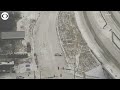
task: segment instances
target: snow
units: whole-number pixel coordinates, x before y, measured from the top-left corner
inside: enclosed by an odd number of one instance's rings
[[[101,65],[99,65],[99,66],[85,73],[85,74],[89,76],[98,77],[98,79],[106,79],[105,74],[104,76],[103,70]]]

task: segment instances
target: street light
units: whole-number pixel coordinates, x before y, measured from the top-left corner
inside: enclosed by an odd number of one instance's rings
[[[42,79],[42,70],[43,70],[47,67],[42,67],[42,69],[40,65],[37,66],[40,74],[40,79]]]

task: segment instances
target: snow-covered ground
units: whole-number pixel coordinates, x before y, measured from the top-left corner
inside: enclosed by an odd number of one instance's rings
[[[40,17],[39,17],[35,27],[33,30],[34,34],[33,33],[34,37],[33,35],[34,43],[34,51],[38,56],[39,69],[41,70],[41,74],[42,78],[51,77],[55,75],[60,76],[61,73],[64,76],[66,73],[65,71],[64,74],[62,70],[57,70],[59,66],[60,68],[65,67],[66,67],[65,59],[62,55],[62,57],[57,57],[53,55],[56,53],[62,53],[61,47],[60,47],[57,35],[56,28],[56,21],[58,13],[59,12],[41,12]],[[26,18],[32,19],[30,18],[36,19],[37,15],[33,14],[34,13],[38,14],[36,13],[38,12],[31,12],[31,16],[29,11],[24,14],[28,17]],[[69,77],[68,73],[67,75],[68,75],[69,79],[70,77],[73,78],[73,76],[71,76]],[[100,70],[101,73],[101,70],[99,69],[96,69],[97,71]],[[94,74],[93,76],[95,76]],[[60,78],[59,76],[58,78]],[[28,33],[29,35],[29,32]]]
[[[65,65],[65,60],[63,56],[59,57],[57,57],[56,58],[55,53],[62,53],[61,47],[60,47],[56,31],[56,23],[57,13],[59,12],[54,12],[50,11],[52,12],[42,12],[40,17],[38,21],[34,30],[35,34],[34,37],[35,35],[34,39],[35,51],[38,56],[39,69],[42,69],[42,77],[48,77],[56,75],[57,75],[58,77],[61,72],[57,70],[59,66],[60,67],[64,67]]]
[[[62,79],[60,78],[69,79],[74,78],[74,72],[71,70],[63,70],[63,66],[65,68],[67,68],[66,61],[64,55],[60,56],[55,56],[56,53],[63,53],[57,34],[56,29],[56,25],[57,21],[58,11],[21,11],[22,19],[20,19],[17,23],[17,31],[25,31],[25,40],[22,42],[25,47],[26,45],[27,44],[25,43],[30,42],[32,49],[30,54],[29,52],[29,57],[31,60],[29,70],[30,68],[30,71],[26,71],[27,67],[25,65],[29,63],[23,63],[16,66],[16,69],[17,73],[15,74],[5,74],[0,76],[0,78],[16,78],[16,76],[22,76],[26,78],[24,79],[30,79],[28,78],[34,79],[36,76],[36,78],[40,78],[40,77],[44,79],[55,78]],[[86,74],[86,78],[100,78],[104,79],[105,78],[101,65],[99,65],[99,66],[85,73]],[[36,66],[35,60],[34,53],[36,53],[38,62],[38,69]],[[76,62],[78,65],[79,59],[78,61],[79,53],[77,58],[77,55],[76,58]],[[79,79],[83,77],[81,77],[78,75],[75,77]]]

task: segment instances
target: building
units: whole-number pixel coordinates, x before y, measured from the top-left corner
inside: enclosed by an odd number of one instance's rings
[[[19,54],[19,48],[23,48],[21,47],[23,46],[17,47],[16,43],[19,43],[17,44],[21,43],[22,39],[23,41],[25,37],[25,32],[23,31],[16,31],[12,32],[1,32],[0,35],[0,41],[2,45],[0,45],[1,52],[0,55],[1,59],[0,57],[0,67],[0,72],[10,72],[12,67],[18,62],[14,59],[17,58],[27,58],[28,57],[26,53],[24,55],[24,52],[20,52]],[[12,63],[8,63],[8,60],[9,62],[12,61],[14,62],[14,64]],[[5,62],[3,63],[1,63],[1,62]]]
[[[3,40],[23,40],[25,37],[25,32],[23,31],[15,31],[13,32],[1,32],[1,36],[0,34],[1,37],[0,38]]]
[[[14,63],[14,61],[10,61],[12,62],[0,62],[0,73],[6,72],[5,73],[7,72],[8,73],[13,71]]]

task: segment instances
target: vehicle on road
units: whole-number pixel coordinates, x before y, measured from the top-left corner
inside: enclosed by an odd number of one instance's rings
[[[60,53],[55,53],[55,56],[62,56],[62,54]]]
[[[22,76],[17,76],[16,79],[24,79],[24,77]]]

